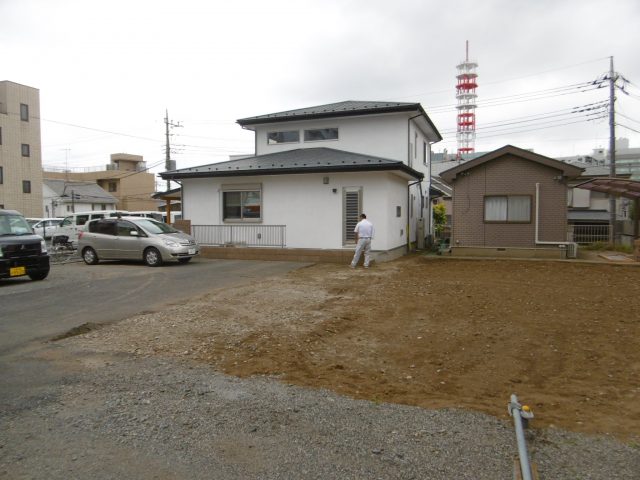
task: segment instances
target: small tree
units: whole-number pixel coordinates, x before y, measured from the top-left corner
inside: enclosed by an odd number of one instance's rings
[[[440,237],[444,230],[446,223],[446,209],[444,204],[440,203],[433,206],[433,216],[434,228],[436,237]]]

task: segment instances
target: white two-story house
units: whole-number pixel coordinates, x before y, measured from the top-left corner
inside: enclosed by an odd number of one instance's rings
[[[346,101],[337,103],[246,118],[236,121],[240,126],[255,132],[255,155],[225,162],[163,172],[162,178],[177,181],[182,185],[182,217],[191,221],[192,231],[203,245],[241,245],[249,247],[284,247],[288,249],[353,250],[354,238],[353,229],[363,211],[376,227],[371,249],[381,257],[392,257],[391,253],[404,253],[409,245],[428,233],[430,213],[429,190],[429,167],[432,144],[443,139],[419,103]]]

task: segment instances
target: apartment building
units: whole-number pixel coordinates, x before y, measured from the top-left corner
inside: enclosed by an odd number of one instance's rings
[[[27,217],[43,217],[42,180],[42,158],[39,89],[8,81],[0,81],[0,208],[17,210]]]
[[[117,200],[117,209],[133,211],[142,210],[157,210],[159,202],[151,197],[155,192],[155,175],[148,172],[142,156],[123,153],[110,154],[110,163],[104,168],[98,167],[63,169],[56,169],[45,166],[44,177],[48,179],[82,182],[94,182]]]

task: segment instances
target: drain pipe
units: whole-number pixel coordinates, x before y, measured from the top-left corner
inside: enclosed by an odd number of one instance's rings
[[[572,246],[571,252],[566,251],[566,256],[572,258],[576,258],[578,245],[574,242],[543,241],[539,240],[539,221],[540,199],[540,182],[535,184],[536,189],[535,200],[535,245],[556,245],[559,247],[567,249],[568,245]]]
[[[410,246],[411,242],[410,239],[410,228],[411,220],[410,216],[411,208],[411,201],[410,190],[413,185],[421,184],[422,180],[418,180],[418,181],[408,184],[407,191],[407,209],[406,213],[407,217],[407,229],[406,227],[407,235],[407,239],[406,252],[410,254]],[[420,185],[420,191],[422,188]],[[422,196],[422,191],[421,194]]]
[[[515,394],[512,394],[510,403],[508,405],[509,414],[513,417],[516,433],[516,435],[522,480],[532,480],[532,473],[527,450],[525,437],[524,436],[524,429],[527,425],[529,419],[533,418],[533,414],[527,405],[523,406],[519,403]]]

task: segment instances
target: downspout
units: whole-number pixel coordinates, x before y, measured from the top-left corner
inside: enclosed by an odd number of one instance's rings
[[[569,242],[561,241],[563,242],[551,241],[539,241],[539,217],[540,183],[536,183],[535,208],[535,245],[555,245],[566,248],[570,245],[572,247],[571,251],[566,252],[568,258],[576,258],[578,245],[574,242]]]
[[[409,253],[410,251],[410,205],[411,200],[410,195],[410,188],[417,184],[421,184],[422,180],[418,180],[418,181],[408,184],[407,189],[407,208],[406,212],[407,218],[407,226],[406,231],[407,239],[406,252]],[[421,186],[420,189],[421,191]]]
[[[432,212],[431,193],[431,174],[432,170],[431,145],[437,142],[429,142],[429,161],[428,159],[429,188],[427,198],[428,199],[427,210],[429,219],[428,220],[428,228],[427,232],[433,244],[432,230],[433,226]]]
[[[407,241],[406,252],[409,253],[410,251],[410,187],[416,184],[421,183],[421,180],[417,181],[408,185],[407,194],[407,226],[406,231]],[[411,131],[410,127],[412,119],[418,118],[422,116],[422,114],[418,114],[407,119],[407,145],[408,149],[407,162],[407,166],[410,167],[411,159],[412,152],[410,147],[411,143]],[[415,145],[414,148],[418,148]]]

